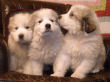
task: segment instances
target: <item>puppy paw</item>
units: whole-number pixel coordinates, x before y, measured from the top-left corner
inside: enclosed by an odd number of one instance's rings
[[[37,75],[40,76],[44,74],[40,73],[33,73],[33,75]]]
[[[28,71],[24,71],[23,73],[29,75],[33,75],[33,73]]]
[[[80,79],[82,79],[86,76],[82,74],[77,74],[75,73],[70,76],[72,77]]]
[[[22,73],[29,75],[43,75],[43,74],[39,72],[35,72],[29,71],[31,72],[27,71],[25,71]]]
[[[96,69],[92,71],[92,73],[96,73],[100,71],[99,69]]]
[[[22,73],[23,73],[23,70],[22,69],[18,69],[15,71]]]
[[[55,73],[50,75],[52,76],[63,77],[65,76],[63,74]]]
[[[95,69],[91,72],[93,73],[96,73],[104,69],[104,67],[100,68],[101,69],[97,68],[99,69]]]

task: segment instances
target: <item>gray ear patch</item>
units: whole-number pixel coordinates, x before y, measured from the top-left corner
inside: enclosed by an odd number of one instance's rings
[[[87,18],[83,18],[82,21],[82,30],[83,30],[88,33],[90,33],[94,31],[95,31],[96,27],[95,25],[91,23],[91,21]]]

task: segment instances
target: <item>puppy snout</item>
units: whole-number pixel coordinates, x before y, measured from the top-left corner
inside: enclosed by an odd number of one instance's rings
[[[21,33],[19,36],[19,39],[23,39],[24,37],[23,33],[22,35]]]
[[[49,24],[47,24],[45,25],[46,29],[47,30],[51,29],[51,25]]]
[[[58,19],[61,19],[63,17],[60,15],[59,14]]]

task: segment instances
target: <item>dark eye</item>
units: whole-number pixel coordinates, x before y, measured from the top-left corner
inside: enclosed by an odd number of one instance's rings
[[[42,21],[43,20],[39,20],[38,23],[41,23]]]
[[[50,19],[51,22],[54,22],[54,20]]]
[[[70,16],[74,16],[74,14],[72,13],[70,13]]]
[[[27,29],[29,29],[29,26],[24,27]]]
[[[15,27],[16,31],[18,28],[19,27]]]

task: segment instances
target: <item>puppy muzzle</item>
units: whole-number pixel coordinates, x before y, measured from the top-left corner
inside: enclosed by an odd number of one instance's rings
[[[46,24],[45,27],[45,32],[43,33],[48,33],[52,32],[51,28],[51,24]]]

